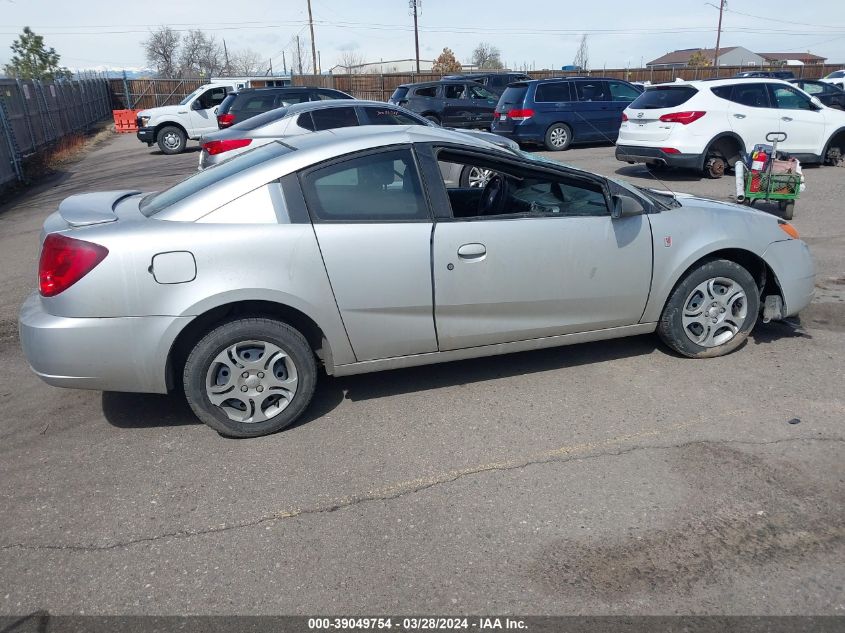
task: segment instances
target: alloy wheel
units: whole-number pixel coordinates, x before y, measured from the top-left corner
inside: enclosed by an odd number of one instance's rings
[[[746,295],[741,285],[732,279],[724,277],[716,277],[703,282],[695,287],[685,300],[682,317],[683,330],[688,338],[694,343],[706,348],[713,348],[727,343],[740,332],[748,316]]]

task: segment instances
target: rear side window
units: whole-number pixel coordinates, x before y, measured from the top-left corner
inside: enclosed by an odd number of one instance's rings
[[[409,149],[402,149],[393,151],[373,153],[308,172],[303,179],[309,209],[319,221],[340,222],[379,222],[428,220],[428,213],[415,163]]]
[[[416,119],[397,110],[391,108],[373,107],[363,107],[364,119],[363,124],[370,125],[419,125],[423,123]]]
[[[529,85],[523,83],[509,85],[501,95],[500,102],[507,105],[521,104],[525,97]]]
[[[223,114],[228,113],[237,98],[237,93],[229,93],[226,97],[222,103],[220,104],[218,113]]]
[[[719,97],[749,107],[753,107],[766,108],[771,107],[767,90],[765,84],[759,83],[742,83],[740,84],[716,87],[711,89],[714,94]]]
[[[246,95],[242,98],[237,100],[231,108],[233,112],[242,113],[261,113],[273,109],[276,98],[274,94],[255,94],[253,95]]]
[[[298,116],[296,124],[301,128],[309,130],[314,131],[315,129],[314,123],[310,112],[306,112]]]
[[[276,107],[281,107],[304,102],[308,102],[310,99],[310,94],[306,91],[297,91],[293,92],[285,91],[277,94],[276,99]]]
[[[346,99],[351,98],[343,92],[324,89],[322,90],[318,90],[313,96],[313,100],[323,100]]]
[[[311,113],[315,131],[333,129],[358,125],[358,120],[353,107],[338,107],[336,108],[328,108],[316,110]]]
[[[464,86],[461,84],[450,84],[444,86],[444,95],[446,99],[462,99],[464,91]]]
[[[553,82],[551,83],[542,83],[537,86],[535,97],[535,102],[562,102],[571,101],[570,86],[569,82]]]
[[[394,90],[391,96],[391,100],[398,101],[404,99],[408,91],[408,87],[399,87]]]
[[[230,129],[253,130],[281,119],[288,114],[288,108],[276,108],[257,115],[238,123]]]
[[[419,97],[435,97],[437,92],[437,86],[430,86],[419,88],[415,90],[415,95]]]
[[[579,101],[587,102],[611,101],[610,97],[606,91],[606,84],[602,81],[577,81],[575,85]]]
[[[608,84],[611,95],[613,101],[632,101],[638,97],[640,93],[637,89],[630,85],[617,81],[608,81],[607,84]]]
[[[678,106],[686,102],[695,95],[698,91],[694,88],[690,86],[667,86],[647,89],[641,94],[631,103],[630,108],[642,110],[672,108]]]

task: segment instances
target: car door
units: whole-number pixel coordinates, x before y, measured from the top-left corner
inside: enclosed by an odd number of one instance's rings
[[[580,140],[600,140],[613,141],[618,133],[618,125],[612,125],[613,111],[606,82],[602,80],[580,80],[573,82],[578,102],[573,113],[573,119],[574,125],[573,136]]]
[[[825,116],[822,110],[813,104],[807,96],[791,86],[780,84],[769,84],[770,96],[779,116],[780,122],[779,130],[787,135],[786,139],[778,144],[779,149],[796,154],[808,154],[821,155],[824,143],[824,136],[826,125]]]
[[[465,96],[466,90],[465,84],[459,83],[447,83],[442,85],[443,107],[442,125],[445,127],[467,127],[470,121],[469,104]]]
[[[388,150],[382,149],[348,155],[306,170],[299,177],[337,304],[357,360],[362,361],[436,351],[437,347],[433,318],[431,266],[431,240],[432,222],[412,149],[408,146],[398,146]]]
[[[769,94],[765,83],[761,82],[744,82],[713,88],[712,92],[717,96],[727,101],[728,121],[731,128],[744,142],[746,152],[750,152],[756,144],[767,144],[766,137],[768,133],[780,131],[780,116],[777,109],[771,105]]]
[[[491,125],[494,111],[499,98],[482,85],[467,84],[466,94],[468,98],[467,108],[470,113],[471,123],[472,127],[482,127],[487,128]]]
[[[201,136],[219,130],[216,117],[218,108],[226,97],[228,93],[235,89],[231,86],[214,86],[203,93],[192,102],[189,116],[192,130],[192,138]]]
[[[651,281],[652,241],[650,225],[646,215],[611,220],[605,182],[598,177],[565,173],[541,167],[526,168],[515,161],[499,158],[482,160],[447,147],[436,152],[435,158],[441,162],[456,162],[490,169],[512,183],[500,212],[480,215],[471,190],[446,190],[440,182],[431,198],[449,206],[448,216],[436,221],[432,245],[436,326],[440,350],[458,349],[636,324],[644,311]]]

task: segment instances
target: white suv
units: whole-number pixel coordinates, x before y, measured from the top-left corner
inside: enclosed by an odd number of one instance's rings
[[[845,90],[845,70],[838,70],[830,73],[826,76],[820,80],[831,84]]]
[[[845,112],[824,106],[816,99],[785,81],[756,78],[734,79],[681,82],[650,86],[624,110],[616,149],[616,159],[631,163],[642,162],[655,169],[667,166],[703,170],[707,177],[718,178],[741,157],[741,153],[750,152],[755,144],[764,143],[768,132],[786,132],[787,138],[777,146],[807,164],[818,163],[839,164],[845,153]]]

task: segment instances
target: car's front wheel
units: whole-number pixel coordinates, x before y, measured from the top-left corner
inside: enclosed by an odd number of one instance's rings
[[[177,154],[184,151],[186,144],[186,135],[184,131],[177,127],[173,126],[165,126],[157,133],[157,143],[161,151],[166,154]]]
[[[745,341],[756,322],[759,310],[759,295],[758,288],[751,274],[737,263],[728,260],[716,259],[705,262],[691,271],[680,281],[672,292],[664,308],[657,330],[660,337],[670,348],[682,355],[693,358],[705,358],[721,356],[734,351]]]
[[[255,437],[275,432],[292,424],[307,407],[314,393],[317,371],[313,353],[302,334],[285,323],[267,318],[243,318],[225,323],[205,335],[193,348],[184,367],[183,382],[186,398],[193,411],[203,422],[224,435],[234,437]]]

